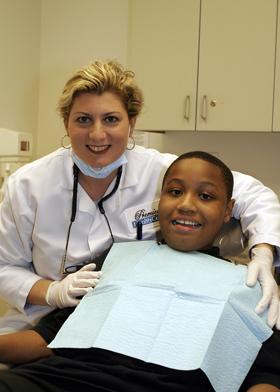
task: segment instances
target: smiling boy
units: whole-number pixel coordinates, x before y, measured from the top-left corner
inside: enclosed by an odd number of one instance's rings
[[[231,198],[233,186],[233,178],[230,170],[220,161],[214,157],[203,152],[191,152],[182,155],[172,164],[167,171],[163,180],[163,185],[159,207],[159,216],[161,231],[165,242],[171,247],[177,250],[183,251],[202,250],[210,248],[218,235],[222,225],[230,220],[234,202]]]

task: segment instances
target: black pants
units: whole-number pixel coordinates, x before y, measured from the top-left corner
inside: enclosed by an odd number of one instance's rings
[[[0,371],[0,392],[20,392],[24,391],[31,392],[212,392],[214,391],[207,378],[201,370],[189,371],[180,371],[169,369],[156,365],[150,364],[118,354],[114,354],[110,362],[101,360],[88,362],[56,356],[47,358],[33,363],[16,367],[10,370],[6,370]]]

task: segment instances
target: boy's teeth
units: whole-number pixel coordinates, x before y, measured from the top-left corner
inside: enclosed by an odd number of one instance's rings
[[[175,220],[171,222],[175,225],[178,224],[189,226],[199,226],[201,225],[197,222],[186,220]]]

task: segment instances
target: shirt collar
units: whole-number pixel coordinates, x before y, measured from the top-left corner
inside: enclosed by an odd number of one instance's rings
[[[126,151],[125,154],[127,161],[128,162],[123,165],[123,168],[119,189],[122,189],[135,186],[139,183],[139,170],[137,170],[137,161],[136,163],[132,160],[130,155],[133,154],[133,150],[131,151]]]
[[[63,159],[62,166],[62,178],[61,185],[64,189],[71,190],[73,189],[73,163],[74,165],[71,155],[71,149],[65,149],[61,148],[62,152]]]
[[[202,250],[197,250],[202,253],[207,254],[214,257],[221,258],[220,253],[219,247],[216,247],[214,246],[208,249]],[[165,240],[161,237],[161,233],[160,230],[157,234],[157,241],[158,245],[165,244],[166,244]]]

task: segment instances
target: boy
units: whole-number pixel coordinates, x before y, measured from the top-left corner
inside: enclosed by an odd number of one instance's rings
[[[212,387],[204,373],[200,370],[182,371],[166,368],[112,352],[96,348],[87,349],[57,350],[57,355],[32,364],[20,366],[8,372],[4,371],[0,376],[0,392],[9,391],[20,391],[26,388],[29,392],[54,391],[75,391],[80,387],[84,392],[89,391],[140,391],[180,392],[193,391],[213,391]],[[161,198],[159,206],[160,225],[164,240],[170,247],[183,252],[197,250],[217,256],[217,249],[211,249],[212,245],[223,223],[230,219],[233,202],[231,198],[233,182],[230,170],[218,159],[204,152],[194,152],[181,155],[168,169],[164,178]],[[280,383],[277,359],[271,360],[268,355],[276,349],[279,357],[279,342],[276,346],[275,334],[267,342],[268,350],[262,349],[264,359],[256,362],[256,372],[253,367],[244,384],[242,391],[253,385],[264,383],[273,385],[255,386],[249,391],[279,391]],[[51,341],[56,332],[48,329],[55,326],[50,314],[47,320],[43,321],[32,331],[27,331],[13,335],[26,334],[25,338],[30,338],[29,354],[22,357],[18,356],[18,362],[45,356],[52,355],[52,351],[46,347],[46,343]],[[275,369],[262,369],[262,362],[269,358],[267,363],[275,365]],[[33,339],[36,339],[34,346],[39,344],[35,351],[36,355],[32,353]],[[14,361],[14,356],[10,355],[5,361]]]

